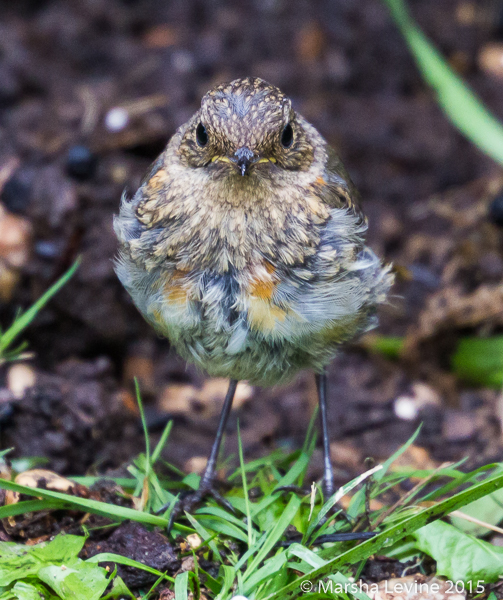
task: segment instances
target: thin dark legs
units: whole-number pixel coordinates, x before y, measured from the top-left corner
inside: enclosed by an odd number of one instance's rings
[[[200,482],[200,488],[204,489],[206,487],[211,486],[214,481],[217,461],[222,438],[224,434],[230,413],[238,381],[236,380],[230,380],[228,390],[226,395],[221,413],[218,427],[216,435],[205,470]]]
[[[226,500],[215,490],[213,486],[215,478],[217,461],[221,443],[230,413],[238,381],[231,379],[222,409],[216,435],[205,470],[201,479],[198,490],[178,500],[177,504],[173,508],[170,515],[168,527],[169,532],[172,527],[175,519],[179,517],[184,511],[190,512],[205,496],[210,495],[214,497],[219,503],[224,505],[229,511],[234,512],[232,505]],[[163,512],[169,505],[166,505],[157,512]]]
[[[321,426],[323,445],[324,469],[323,490],[326,499],[334,494],[334,477],[330,454],[330,441],[328,428],[327,409],[327,378],[325,370],[320,374],[315,374],[318,393],[320,413]]]

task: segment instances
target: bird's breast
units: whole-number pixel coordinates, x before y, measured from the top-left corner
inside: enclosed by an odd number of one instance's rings
[[[239,270],[234,269],[223,274],[207,270],[187,270],[175,269],[170,272],[166,272],[159,278],[158,289],[152,296],[153,302],[149,309],[150,314],[157,328],[172,336],[174,330],[182,330],[195,324],[199,327],[231,335],[242,326],[247,330],[268,334],[274,331],[280,323],[284,323],[286,318],[292,311],[285,302],[279,304],[276,300],[277,291],[282,281],[279,272],[270,261],[264,259]]]

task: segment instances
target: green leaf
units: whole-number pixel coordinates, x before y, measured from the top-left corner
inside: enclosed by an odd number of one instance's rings
[[[52,563],[64,564],[75,560],[78,555],[81,551],[84,545],[86,539],[84,536],[66,535],[60,534],[54,538],[51,542],[45,544],[41,544],[29,547],[32,555],[42,562],[47,564]]]
[[[463,507],[461,512],[467,515],[491,525],[496,525],[503,520],[503,490],[499,490]],[[481,525],[456,516],[450,516],[452,523],[459,529],[466,533],[474,535],[483,535],[487,533],[488,529]],[[499,465],[492,475],[501,474],[503,471],[503,465]]]
[[[475,582],[483,579],[485,584],[497,581],[503,570],[503,548],[494,546],[462,532],[451,525],[440,521],[436,521],[417,531],[413,534],[418,548],[433,558],[437,563],[437,574],[445,576],[454,581]]]
[[[51,591],[42,584],[34,584],[18,581],[8,593],[9,594],[8,598],[14,598],[18,600],[59,600]],[[3,594],[0,599],[0,600],[4,600]]]
[[[364,346],[371,352],[381,354],[389,358],[393,358],[395,359],[399,357],[404,345],[404,337],[383,336],[385,335],[371,334],[364,341]]]
[[[433,87],[437,94],[437,99],[441,107],[455,126],[482,150],[499,163],[503,165],[503,126],[485,107],[459,76],[454,73],[440,54],[416,25],[409,15],[405,2],[401,0],[383,0],[409,46],[425,80]]]
[[[58,535],[53,541],[33,546],[29,546],[6,542],[0,543],[0,586],[7,586],[13,582],[32,576],[37,575],[41,568],[54,563],[60,565],[74,562],[85,541],[84,536]]]
[[[49,586],[64,600],[99,600],[109,583],[106,570],[98,565],[79,560],[70,566],[60,565],[62,566],[53,565],[45,567],[39,570],[38,577]]]
[[[125,600],[126,598],[130,598],[133,600],[137,600],[133,593],[129,590],[120,576],[116,576],[113,581],[113,585],[111,591],[102,598],[102,600]]]
[[[461,340],[451,360],[453,371],[461,378],[470,383],[492,387],[500,389],[503,384],[503,336],[495,336],[488,338],[465,338]]]

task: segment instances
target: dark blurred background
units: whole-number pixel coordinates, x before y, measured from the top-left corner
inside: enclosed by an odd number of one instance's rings
[[[284,89],[296,107],[338,149],[359,190],[370,222],[369,241],[377,252],[395,263],[398,277],[395,296],[382,312],[380,334],[406,337],[405,351],[397,362],[371,351],[373,337],[347,348],[330,370],[333,455],[341,482],[362,468],[364,456],[385,457],[407,439],[422,420],[424,424],[419,440],[405,459],[422,467],[468,455],[474,463],[503,458],[500,423],[503,413],[498,390],[466,385],[452,372],[449,357],[462,335],[499,332],[503,323],[502,248],[503,199],[498,203],[503,183],[499,168],[459,134],[440,111],[381,0],[19,0],[0,2],[0,319],[4,329],[19,309],[28,307],[82,254],[82,263],[76,275],[37,318],[25,336],[34,357],[24,362],[0,365],[1,448],[15,446],[15,456],[47,456],[51,467],[66,474],[115,469],[144,447],[131,381],[138,375],[154,440],[168,417],[176,419],[166,458],[185,469],[200,469],[213,437],[226,382],[210,381],[170,353],[169,346],[144,323],[114,275],[112,261],[116,247],[111,223],[124,187],[133,190],[174,131],[198,108],[201,96],[216,83],[248,75],[259,76]],[[414,18],[452,66],[471,85],[496,115],[503,119],[503,9],[500,2],[460,0],[413,0],[408,3]],[[282,447],[288,450],[300,447],[316,398],[312,374],[302,374],[287,387],[264,390],[241,387],[227,442],[229,451],[236,451],[235,421],[240,419],[247,458]],[[312,469],[317,472],[320,462],[316,452]]]

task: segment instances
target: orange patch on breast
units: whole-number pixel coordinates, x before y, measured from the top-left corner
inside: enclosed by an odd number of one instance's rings
[[[326,185],[326,181],[325,180],[322,176],[318,176],[316,180],[315,179],[315,183],[319,185],[319,186],[323,186]]]
[[[271,280],[267,281],[261,280],[257,280],[252,283],[249,290],[251,295],[260,299],[267,300],[271,300],[276,284]]]
[[[283,322],[287,313],[281,308],[274,304],[272,300],[279,278],[275,271],[275,267],[268,261],[264,261],[262,265],[264,267],[256,278],[252,282],[248,290],[249,294],[248,319],[251,328],[260,331],[272,331],[278,321]]]
[[[181,270],[175,269],[171,277],[164,285],[164,295],[168,303],[172,304],[183,305],[188,302],[189,293],[184,281],[187,273]]]
[[[256,278],[252,282],[249,288],[250,295],[263,300],[271,300],[279,277],[275,273],[275,267],[268,261],[264,261],[263,265],[265,269],[266,273],[262,273]]]

